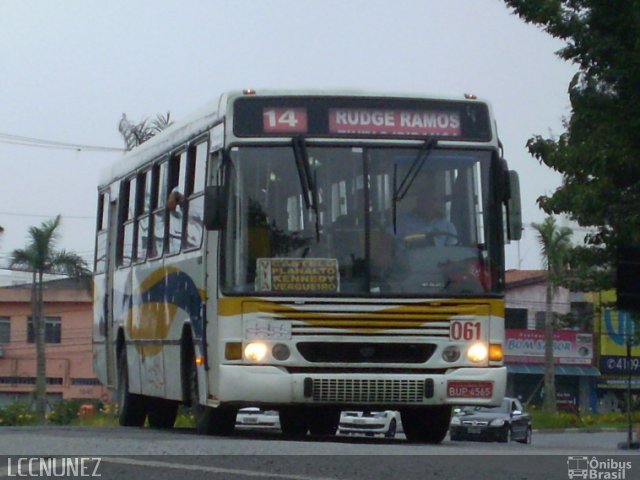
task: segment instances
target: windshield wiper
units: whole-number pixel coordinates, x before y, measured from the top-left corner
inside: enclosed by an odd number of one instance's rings
[[[317,243],[320,241],[319,226],[319,218],[318,193],[316,185],[312,175],[309,163],[309,158],[304,137],[299,136],[292,139],[292,143],[295,161],[301,186],[304,202],[306,210],[312,209],[315,214],[315,226]]]
[[[397,181],[397,162],[394,166],[394,172],[393,181],[394,189],[392,210],[394,235],[396,233],[397,215],[397,203],[405,198],[415,179],[421,170],[426,160],[437,145],[438,141],[432,138],[428,138],[424,142],[409,169],[398,186],[396,185]]]

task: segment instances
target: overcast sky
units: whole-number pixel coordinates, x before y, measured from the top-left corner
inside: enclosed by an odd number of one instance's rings
[[[560,183],[559,175],[540,165],[525,151],[526,140],[536,133],[545,136],[562,133],[562,118],[569,114],[567,87],[576,69],[553,54],[564,45],[510,13],[501,0],[74,0],[0,0],[0,223],[6,230],[0,237],[0,265],[13,249],[26,245],[28,228],[60,213],[64,217],[59,246],[79,253],[88,260],[93,256],[97,182],[100,171],[120,154],[83,149],[57,149],[16,145],[19,136],[73,144],[122,148],[122,141],[117,126],[124,111],[134,121],[168,110],[178,120],[230,88],[351,88],[384,91],[460,95],[468,91],[491,101],[497,119],[498,129],[510,167],[521,174],[524,223],[539,222],[545,217],[534,202],[539,195],[551,193]],[[507,247],[507,268],[540,268],[539,249],[532,228],[526,227],[523,241]]]

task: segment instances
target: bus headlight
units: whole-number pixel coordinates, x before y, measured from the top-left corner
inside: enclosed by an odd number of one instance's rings
[[[488,351],[487,346],[483,343],[476,343],[471,345],[467,352],[467,356],[470,361],[477,363],[486,360],[488,355]]]
[[[256,361],[260,361],[264,359],[266,355],[267,351],[267,346],[263,343],[256,342],[252,342],[247,344],[244,349],[244,355],[247,360]]]

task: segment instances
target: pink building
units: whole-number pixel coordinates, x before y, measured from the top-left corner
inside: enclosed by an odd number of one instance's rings
[[[520,396],[525,403],[541,403],[543,390],[545,321],[546,313],[546,270],[507,270],[505,276],[506,280],[505,295],[505,326],[506,330],[505,363],[508,373],[507,392],[508,396]],[[557,406],[568,410],[597,411],[596,380],[601,374],[594,364],[595,341],[593,333],[593,305],[585,300],[584,294],[559,287],[555,293],[551,307],[556,323],[554,342]]]
[[[90,289],[76,281],[67,279],[46,282],[44,295],[45,336],[47,363],[47,390],[49,401],[77,399],[109,399],[109,391],[100,385],[93,372],[92,361],[92,295]],[[31,285],[0,287],[0,405],[11,403],[17,400],[29,401],[35,386],[36,366],[36,354],[32,328],[30,324],[31,308]]]
[[[543,270],[507,270],[505,274],[506,286],[505,301],[509,316],[508,323],[513,322],[518,324],[507,325],[507,328],[544,329],[546,309],[546,278],[547,272]],[[571,294],[566,288],[560,287],[555,293],[552,305],[552,311],[557,315],[565,315],[571,312]]]

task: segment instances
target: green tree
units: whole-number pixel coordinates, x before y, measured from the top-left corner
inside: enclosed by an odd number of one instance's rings
[[[562,174],[562,186],[549,196],[542,196],[537,201],[547,214],[566,213],[581,225],[595,227],[594,233],[586,236],[584,251],[578,251],[574,261],[598,267],[600,287],[608,282],[611,287],[613,277],[608,270],[614,265],[615,249],[620,244],[640,245],[640,181],[640,134],[640,116],[637,112],[640,97],[640,0],[505,0],[506,4],[526,22],[539,26],[551,35],[566,42],[566,46],[556,53],[562,58],[579,67],[568,88],[571,107],[570,117],[564,121],[565,132],[554,138],[532,137],[527,144],[529,151],[537,160]]]
[[[571,238],[573,231],[567,227],[558,227],[554,218],[549,216],[540,224],[532,223],[533,227],[536,231],[541,250],[543,265],[547,272],[546,277],[545,318],[545,350],[544,407],[545,411],[556,412],[556,398],[553,344],[553,336],[555,328],[554,315],[552,307],[554,298],[558,288],[564,283],[567,276],[571,250]]]
[[[170,111],[165,115],[157,114],[155,119],[151,121],[144,119],[136,124],[131,123],[124,112],[119,124],[118,128],[123,138],[125,144],[126,150],[131,150],[135,147],[147,141],[161,131],[168,127],[173,123],[170,118]]]
[[[29,232],[29,239],[26,247],[22,249],[17,249],[12,252],[10,258],[10,267],[32,272],[32,280],[31,303],[32,313],[31,318],[35,340],[37,365],[35,393],[36,401],[36,411],[44,417],[46,410],[46,367],[45,344],[45,324],[43,316],[43,306],[44,274],[49,273],[65,274],[77,278],[89,278],[90,274],[85,261],[81,257],[74,253],[56,249],[58,235],[57,231],[61,221],[60,214],[56,218],[42,223],[40,227],[30,227]]]

